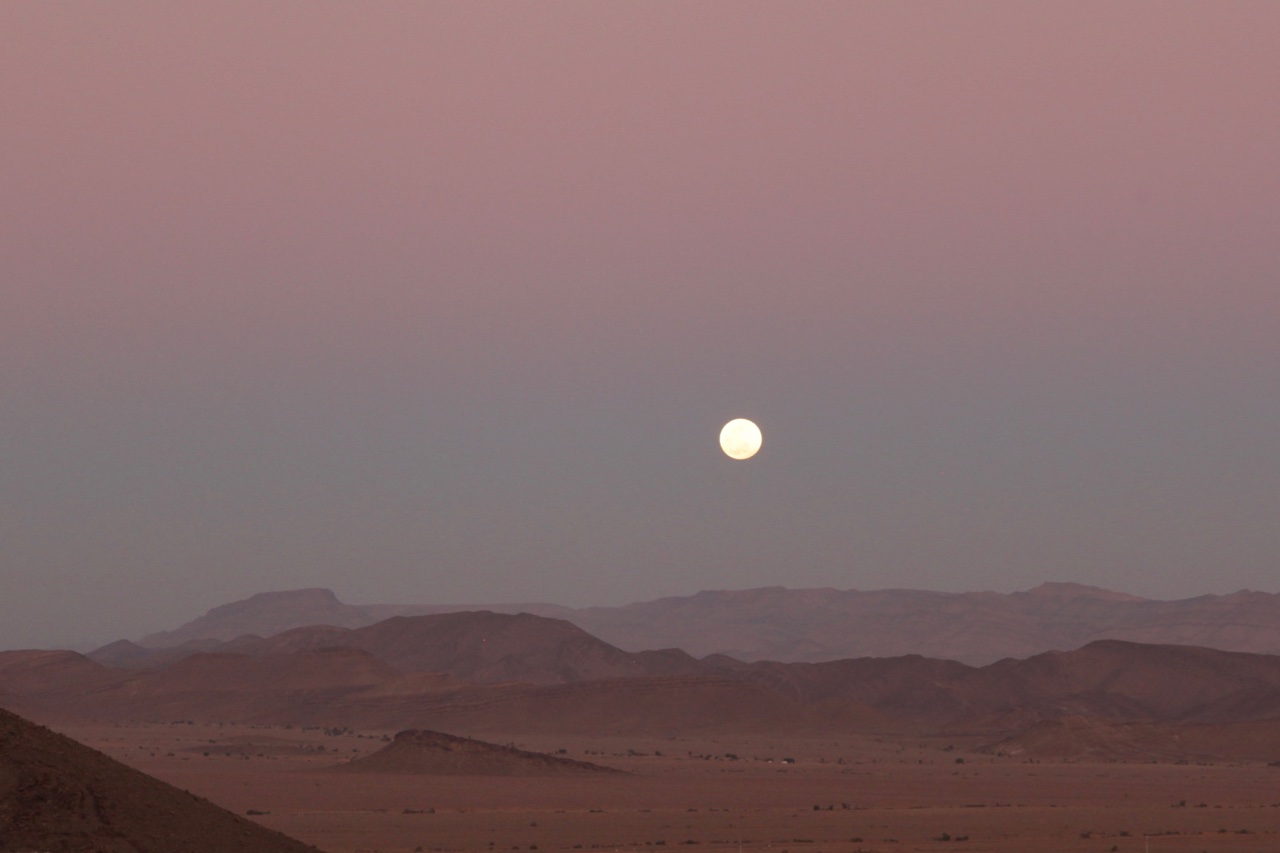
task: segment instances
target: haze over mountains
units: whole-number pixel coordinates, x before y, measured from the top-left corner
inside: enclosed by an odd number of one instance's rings
[[[527,614],[467,612],[393,618],[358,629],[317,626],[290,630],[269,638],[245,637],[148,668],[115,669],[73,652],[0,652],[0,700],[40,717],[159,721],[175,719],[396,729],[409,726],[453,732],[660,733],[776,731],[811,734],[854,731],[985,732],[1007,738],[1043,722],[1086,716],[1100,724],[1163,723],[1216,727],[1253,723],[1268,731],[1280,725],[1280,656],[1104,640],[1067,652],[1052,652],[975,667],[954,661],[913,656],[847,659],[820,663],[741,661],[719,654],[696,659],[678,650],[627,653],[564,621]]]
[[[246,635],[269,637],[293,628],[318,625],[360,629],[391,617],[483,609],[508,613],[524,612],[567,620],[606,642],[629,651],[677,647],[695,657],[722,653],[746,661],[814,662],[858,657],[915,654],[981,665],[1008,657],[1024,657],[1046,651],[1075,649],[1099,639],[1120,639],[1146,643],[1192,645],[1235,651],[1280,654],[1280,595],[1248,591],[1171,601],[1153,600],[1078,584],[1047,583],[1027,591],[1008,594],[989,592],[947,593],[913,590],[858,590],[765,588],[735,591],[709,591],[616,607],[572,608],[542,603],[491,605],[354,605],[343,603],[328,589],[311,589],[265,593],[218,607],[176,629],[147,636],[138,644],[144,648],[207,648]],[[131,649],[122,646],[113,660],[121,662]]]
[[[1016,651],[1111,632],[1126,636],[1196,638],[1224,645],[1267,648],[1278,634],[1277,597],[1252,592],[1163,603],[1075,585],[1051,584],[1012,595],[769,589],[702,594],[610,609],[568,611],[577,621],[613,619],[613,633],[636,638],[649,634],[661,648],[632,650],[607,641],[565,618],[487,610],[401,615],[414,607],[347,606],[326,589],[268,593],[218,608],[181,628],[137,642],[119,641],[85,655],[64,651],[0,651],[0,704],[34,717],[130,721],[196,720],[254,724],[346,726],[380,730],[429,729],[450,733],[669,734],[728,732],[787,732],[804,736],[838,732],[967,733],[996,750],[1066,756],[1111,750],[1122,755],[1187,755],[1276,759],[1271,746],[1280,744],[1280,656],[1194,645],[1096,638],[1076,648],[1016,655]],[[736,646],[791,649],[792,659],[765,660],[713,651]],[[835,657],[845,646],[897,651]],[[938,646],[954,651],[951,657],[905,653]],[[682,638],[701,655],[661,642]],[[954,658],[991,658],[978,665]],[[1180,726],[1195,730],[1181,741]]]
[[[430,729],[459,735],[574,734],[667,736],[766,733],[812,736],[854,732],[975,738],[991,750],[1057,756],[1114,748],[1122,756],[1277,760],[1280,741],[1280,656],[1112,640],[980,666],[914,655],[815,662],[743,661],[722,654],[696,658],[677,649],[628,653],[563,620],[483,611],[395,617],[361,628],[310,625],[263,638],[249,635],[201,649],[148,650],[127,643],[136,657],[129,667],[107,665],[121,643],[88,657],[69,651],[0,652],[0,704],[40,720],[74,720],[166,722],[176,720],[254,724],[344,726],[366,730]]]

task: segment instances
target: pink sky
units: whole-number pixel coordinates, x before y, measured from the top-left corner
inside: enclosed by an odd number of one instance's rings
[[[495,313],[505,325],[591,326],[601,309],[664,332],[671,303],[688,302],[693,315],[751,323],[753,311],[844,311],[930,331],[939,313],[953,323],[1030,322],[1035,335],[1078,324],[1134,323],[1155,310],[1173,324],[1212,315],[1227,341],[1255,321],[1280,319],[1280,295],[1265,273],[1273,268],[1280,111],[1270,108],[1280,85],[1274,50],[1280,12],[1266,4],[1137,3],[1001,4],[485,4],[117,6],[11,6],[6,12],[5,242],[24,280],[4,321],[5,348],[61,349],[76,338],[136,345],[166,339],[173,322],[196,312],[232,345],[281,322],[321,336],[336,324],[375,339],[409,315],[419,322],[466,321],[471,312]]]
[[[1244,539],[1226,583],[1257,583],[1280,554],[1280,540],[1259,523],[1211,532],[1211,518],[1277,489],[1194,460],[1231,456],[1233,472],[1280,446],[1264,425],[1277,407],[1276,359],[1280,357],[1280,4],[1187,2],[711,3],[9,3],[0,8],[0,392],[13,401],[8,441],[17,459],[75,458],[88,473],[76,508],[55,490],[43,504],[10,499],[35,530],[73,529],[81,545],[46,553],[34,539],[23,548],[26,574],[56,563],[91,571],[94,548],[111,550],[137,581],[163,576],[167,560],[104,541],[83,517],[115,490],[132,494],[94,453],[137,453],[137,518],[168,481],[170,467],[146,449],[176,398],[217,410],[231,434],[256,435],[265,418],[325,431],[327,409],[366,411],[375,434],[402,412],[399,401],[415,385],[462,424],[506,419],[517,408],[588,425],[600,411],[625,422],[628,404],[656,419],[714,398],[729,417],[758,406],[798,425],[856,407],[857,394],[893,398],[885,422],[925,413],[946,423],[948,393],[969,400],[956,422],[1002,448],[999,434],[976,426],[982,409],[1040,422],[1053,405],[1020,409],[1024,395],[1077,402],[1066,432],[1114,422],[1124,435],[1157,434],[1166,419],[1216,409],[1224,421],[1170,437],[1167,457],[1190,467],[1150,486],[1182,512],[1195,505],[1187,494],[1213,486],[1217,508],[1198,508],[1205,539],[1181,571],[1190,579],[1138,591],[1190,593],[1217,580],[1199,568],[1224,538]],[[907,561],[921,569],[903,583],[979,587],[1054,579],[1015,566],[1067,535],[1044,534],[1010,557],[966,537],[946,503],[1008,487],[1034,496],[1033,478],[920,485],[900,499],[938,541],[938,550]],[[883,586],[891,571],[851,576],[831,567],[884,560],[895,544],[850,521],[811,531],[823,567],[790,580],[757,566],[734,584],[734,549],[671,551],[671,561],[721,565],[685,586],[742,586],[760,582]],[[1076,578],[1105,584],[1112,566],[1166,561],[1166,547],[1141,545],[1178,517],[1174,511],[1132,534],[1083,522],[1072,532],[1099,541]],[[289,567],[261,585],[343,584],[336,564],[308,573],[310,517],[281,523],[268,549]],[[406,580],[407,565],[469,562],[475,542],[460,534],[432,557],[404,534],[377,584],[428,594]],[[520,542],[485,544],[483,584],[445,586],[440,595],[480,599],[518,571]],[[582,548],[552,545],[546,562],[606,563],[631,530],[601,523]],[[600,600],[665,592],[668,579],[623,580],[582,593]],[[1112,489],[1103,465],[1068,453],[1043,481],[1082,464],[1101,466],[1082,493],[1131,494],[1118,480]],[[170,438],[189,453],[244,460],[233,447],[182,432]],[[968,470],[960,440],[940,438],[904,458],[939,456]],[[528,583],[521,596],[555,598],[588,570]],[[250,569],[182,599],[254,591]],[[200,529],[193,543],[246,536],[239,520]],[[357,483],[377,480],[366,456],[346,446]],[[263,401],[306,396],[298,412],[267,414]],[[527,451],[564,471],[556,440]],[[972,562],[957,578],[938,569],[947,552]],[[459,461],[449,487],[487,477]],[[1083,442],[1127,454],[1134,438]],[[942,491],[939,507],[908,498]],[[270,489],[300,488],[285,472]]]

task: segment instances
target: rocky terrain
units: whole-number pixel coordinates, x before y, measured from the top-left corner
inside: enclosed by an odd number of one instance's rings
[[[229,812],[201,798],[153,778],[85,746],[6,711],[0,709],[0,851],[47,851],[51,853],[169,853],[179,850],[195,853],[231,853],[236,850],[257,853],[304,853],[315,849]]]
[[[407,730],[397,733],[390,744],[374,753],[333,768],[342,772],[375,773],[407,773],[429,775],[487,776],[536,776],[591,775],[617,773],[622,771],[600,765],[433,731]]]

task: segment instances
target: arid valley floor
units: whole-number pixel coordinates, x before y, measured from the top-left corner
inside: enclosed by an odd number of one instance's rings
[[[697,658],[671,646],[625,651],[560,618],[480,610],[404,615],[353,613],[325,590],[260,596],[217,608],[168,637],[174,645],[116,642],[85,654],[64,650],[0,650],[0,852],[119,853],[303,853],[306,844],[333,853],[636,851],[661,848],[828,853],[931,851],[1086,853],[1280,852],[1280,658],[1271,647],[1280,623],[1280,596],[1239,596],[1178,606],[1184,630],[1217,635],[1233,649],[1101,638],[1067,651],[1047,650],[979,665],[909,653],[817,661],[741,660],[718,652]],[[1144,604],[1068,584],[998,601],[999,620],[976,615],[964,635],[1018,638],[1021,626]],[[752,616],[759,596],[743,611],[718,610],[723,623],[776,627],[785,620]],[[839,593],[805,596],[809,622],[842,625],[809,607],[851,600]],[[941,611],[919,604],[920,621],[936,624],[956,602]]]
[[[777,738],[766,734],[677,738],[544,736],[515,738],[514,745],[618,768],[627,774],[592,777],[495,777],[333,772],[332,767],[385,746],[382,731],[355,732],[293,727],[179,723],[60,724],[53,727],[138,769],[326,851],[617,851],[675,847],[722,850],[823,851],[1089,851],[1264,851],[1280,849],[1280,768],[1263,763],[1098,763],[1035,761],[975,752],[963,738],[940,736],[864,735],[853,738]]]

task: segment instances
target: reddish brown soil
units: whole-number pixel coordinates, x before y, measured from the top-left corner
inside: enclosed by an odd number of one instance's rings
[[[554,620],[461,613],[447,619],[399,619],[359,629],[305,628],[265,641],[252,638],[154,670],[111,669],[70,653],[0,653],[0,700],[21,703],[138,768],[277,829],[335,851],[610,850],[687,846],[776,849],[789,853],[1042,850],[1063,853],[1280,850],[1280,734],[1280,657],[1111,641],[981,668],[917,657],[802,664],[747,664],[720,657],[697,662],[676,652],[625,654]],[[412,725],[620,768],[631,775],[529,778],[492,776],[486,759],[475,754],[444,776],[394,772],[334,773],[332,766],[382,749],[392,733]],[[526,677],[531,683],[462,683]],[[129,722],[186,720],[182,725]]]
[[[1280,765],[1280,720],[1217,724],[1112,723],[1089,718],[1070,717],[1058,720],[1043,721],[1013,736],[991,744],[986,751],[1030,758],[1104,761],[1258,761],[1259,757],[1270,758]]]
[[[1144,853],[1147,844],[1154,853],[1271,853],[1280,848],[1280,769],[1264,764],[1041,762],[977,753],[972,740],[879,735],[809,738],[788,735],[715,733],[686,738],[514,736],[518,747],[616,766],[629,774],[568,777],[423,776],[399,773],[332,773],[335,757],[369,755],[384,746],[384,733],[177,724],[173,725],[80,725],[75,734],[155,775],[207,797],[235,812],[260,811],[257,821],[337,853],[436,851],[605,851],[671,848],[816,853],[1012,853],[1031,850],[1062,853]],[[218,753],[217,744],[292,743],[279,754]]]

